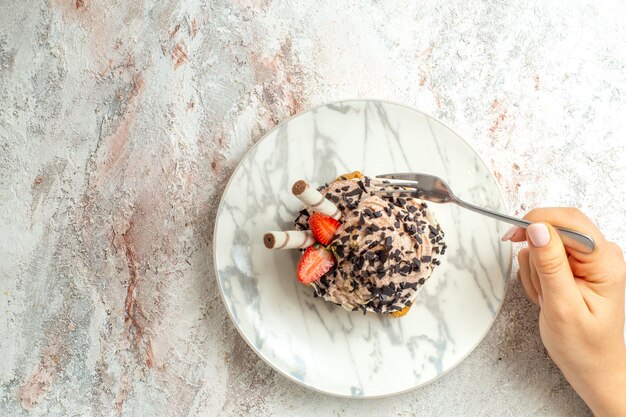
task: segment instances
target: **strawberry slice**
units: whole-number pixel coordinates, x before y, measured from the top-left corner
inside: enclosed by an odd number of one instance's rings
[[[315,245],[307,248],[300,260],[297,267],[297,277],[300,282],[307,285],[319,279],[332,268],[336,261],[333,254],[328,250],[318,245]]]
[[[316,240],[323,245],[327,245],[330,244],[334,237],[336,231],[341,224],[335,219],[322,213],[314,212],[309,219],[309,226]]]

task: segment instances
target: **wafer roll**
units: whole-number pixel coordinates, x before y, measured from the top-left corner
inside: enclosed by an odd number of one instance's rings
[[[325,214],[337,220],[341,219],[341,212],[332,202],[328,200],[318,191],[303,180],[298,180],[292,187],[292,193],[305,204],[309,206],[314,211]]]
[[[315,241],[311,231],[272,231],[265,234],[263,239],[265,246],[269,249],[279,250],[286,249],[293,249],[297,248],[302,249],[312,245]]]

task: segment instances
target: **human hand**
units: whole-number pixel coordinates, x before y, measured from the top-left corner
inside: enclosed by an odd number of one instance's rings
[[[621,250],[616,244],[608,242],[592,222],[580,210],[568,208],[541,208],[530,211],[524,218],[534,223],[526,229],[513,228],[503,236],[503,240],[517,242],[528,241],[528,248],[519,251],[519,278],[529,299],[540,306],[539,327],[542,340],[550,356],[570,383],[597,416],[626,416],[626,348],[624,342],[624,295],[626,276],[626,264]],[[596,244],[594,253],[586,254],[564,246],[557,232],[551,225],[567,227],[591,236]]]

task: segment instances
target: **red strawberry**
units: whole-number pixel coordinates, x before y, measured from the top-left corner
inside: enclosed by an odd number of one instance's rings
[[[309,219],[309,226],[316,240],[323,245],[327,245],[331,243],[337,229],[340,227],[340,223],[335,219],[322,213],[314,212]]]
[[[336,262],[333,254],[328,250],[315,244],[314,246],[308,247],[302,256],[297,267],[297,277],[300,282],[307,285],[317,280],[330,270],[335,263]]]

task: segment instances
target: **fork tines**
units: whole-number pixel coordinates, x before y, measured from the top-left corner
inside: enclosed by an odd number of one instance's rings
[[[381,188],[373,189],[373,193],[377,195],[383,195],[405,197],[415,197],[418,192],[418,188],[416,183],[410,182],[397,182],[379,181],[374,182]]]

